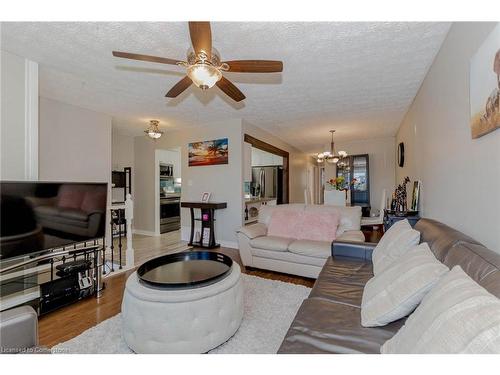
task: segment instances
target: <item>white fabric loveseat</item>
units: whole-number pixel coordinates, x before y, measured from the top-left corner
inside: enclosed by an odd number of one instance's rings
[[[287,204],[288,205],[267,206],[260,209],[258,223],[240,228],[237,232],[240,256],[245,266],[260,268],[307,277],[316,278],[321,270],[327,259],[331,254],[331,242],[325,241],[299,240],[284,237],[268,236],[267,231],[274,210],[294,210],[314,212],[330,212],[337,211],[340,215],[340,220],[336,235],[336,241],[349,241],[364,242],[365,238],[360,229],[361,213],[361,207],[347,207],[324,205]]]

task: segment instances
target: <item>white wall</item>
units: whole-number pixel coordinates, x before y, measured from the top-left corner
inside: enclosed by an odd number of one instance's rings
[[[135,207],[135,226],[136,230],[148,233],[155,233],[155,192],[156,188],[155,175],[155,149],[172,149],[180,146],[181,154],[181,165],[182,187],[181,200],[186,201],[200,201],[202,193],[206,191],[211,192],[211,201],[227,201],[228,208],[216,212],[216,238],[223,246],[236,247],[236,230],[242,225],[243,195],[242,147],[243,141],[241,119],[231,119],[182,130],[169,132],[155,142],[145,137],[135,137],[136,194]],[[229,147],[229,164],[223,165],[188,167],[188,143],[198,141],[210,140],[228,137]],[[181,209],[181,222],[183,239],[187,239],[190,222],[189,209]]]
[[[1,110],[0,123],[0,157],[1,161],[0,168],[0,179],[9,180],[36,180],[38,176],[38,64],[5,51],[0,51]]]
[[[472,139],[469,124],[469,67],[470,59],[494,27],[495,23],[454,23],[442,47],[426,77],[398,132],[396,143],[405,142],[406,159],[404,168],[396,167],[396,176],[397,182],[407,175],[412,179],[422,179],[422,214],[426,217],[437,219],[471,236],[495,251],[500,252],[500,143],[500,130],[495,131],[478,139]]]
[[[134,230],[140,233],[150,235],[155,235],[155,214],[157,211],[155,205],[156,200],[155,198],[156,186],[155,182],[156,178],[155,159],[155,152],[156,142],[143,136],[134,137],[134,175],[135,179],[134,198]]]
[[[400,181],[395,181],[395,168],[396,162],[395,141],[395,137],[385,137],[376,139],[362,140],[347,142],[339,142],[335,144],[336,150],[345,150],[349,155],[364,154],[369,154],[370,192],[370,202],[373,210],[378,210],[381,202],[383,189],[386,189],[387,196],[390,197],[395,187],[395,183]],[[325,163],[325,174],[327,179],[334,178],[336,172],[334,164]]]
[[[39,171],[41,180],[60,181],[105,182],[110,183],[111,177],[111,116],[99,113],[43,97],[40,97],[39,150]]]
[[[112,133],[112,170],[116,170],[123,171],[123,167],[132,167],[132,173],[131,179],[132,185],[132,195],[134,195],[135,185],[135,180],[134,175],[135,171],[134,164],[134,137],[129,135],[122,134],[113,130]],[[112,199],[118,201],[123,201],[123,188],[116,188],[112,190]]]

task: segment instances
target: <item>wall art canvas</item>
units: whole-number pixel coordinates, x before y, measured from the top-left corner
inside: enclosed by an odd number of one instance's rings
[[[484,42],[472,58],[470,65],[470,92],[471,134],[473,139],[478,138],[496,129],[500,128],[500,108],[499,104],[500,94],[500,24],[498,24]]]
[[[228,138],[223,138],[221,139],[189,143],[188,148],[189,157],[188,162],[188,166],[203,166],[223,164],[228,164]]]

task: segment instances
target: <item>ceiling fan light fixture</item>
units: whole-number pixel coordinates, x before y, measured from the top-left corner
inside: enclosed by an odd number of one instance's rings
[[[199,63],[192,65],[187,68],[187,74],[194,84],[201,89],[204,90],[208,89],[212,87],[222,78],[222,74],[218,68],[212,65],[204,63]]]
[[[150,126],[144,131],[148,137],[149,137],[155,140],[160,138],[163,134],[164,132],[160,130],[159,129],[159,121],[157,120],[150,120]]]

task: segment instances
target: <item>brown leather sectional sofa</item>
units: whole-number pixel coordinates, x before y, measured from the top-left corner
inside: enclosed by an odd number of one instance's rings
[[[362,327],[360,321],[360,308],[364,285],[372,276],[371,252],[376,244],[365,243],[333,242],[332,247],[332,256],[326,262],[309,296],[302,304],[283,341],[278,353],[380,353],[380,347],[397,332],[404,323],[404,318],[383,327],[371,328]],[[421,233],[421,242],[427,242],[437,259],[450,268],[459,265],[473,279],[492,294],[500,298],[500,254],[493,252],[466,235],[437,221],[429,219],[421,219],[414,228]]]

